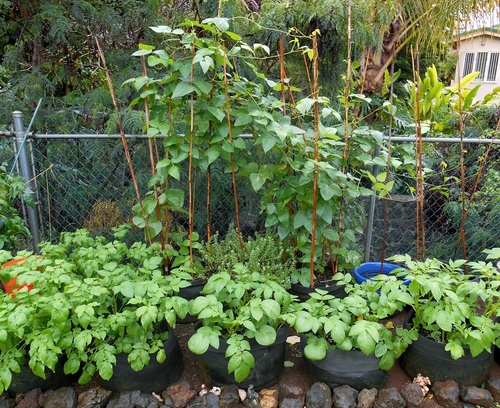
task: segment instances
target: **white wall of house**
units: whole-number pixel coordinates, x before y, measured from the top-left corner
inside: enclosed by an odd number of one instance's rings
[[[465,36],[461,39],[459,53],[459,62],[457,66],[455,77],[455,83],[461,78],[467,74],[474,71],[480,71],[480,75],[477,76],[473,83],[467,86],[467,88],[472,88],[479,84],[481,86],[476,96],[476,100],[482,100],[485,95],[500,85],[500,34],[488,32],[486,33],[477,33],[469,36]]]

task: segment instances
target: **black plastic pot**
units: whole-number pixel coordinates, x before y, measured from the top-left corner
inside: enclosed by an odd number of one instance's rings
[[[61,356],[56,364],[54,372],[47,368],[45,370],[45,374],[46,378],[44,379],[35,375],[29,367],[27,362],[21,365],[21,371],[18,373],[13,373],[11,383],[7,391],[10,395],[23,394],[35,388],[40,388],[44,392],[51,389],[56,389],[70,385],[74,378],[74,376],[64,374],[64,358]]]
[[[356,350],[345,351],[343,350],[328,350],[325,359],[317,361],[308,359],[304,354],[304,361],[307,375],[317,382],[322,382],[333,388],[343,385],[348,385],[358,390],[374,388],[381,389],[386,386],[388,379],[388,373],[378,367],[380,359],[372,355],[367,355],[360,351]],[[306,346],[306,335],[301,335],[301,343],[302,349]]]
[[[132,369],[127,359],[128,355],[124,353],[116,355],[116,364],[114,368],[113,375],[110,380],[106,381],[99,377],[97,381],[101,387],[112,391],[127,391],[140,390],[146,393],[156,392],[160,393],[165,390],[168,386],[178,381],[181,376],[184,369],[184,364],[182,351],[177,338],[171,328],[169,328],[170,336],[164,344],[166,355],[166,360],[161,364],[156,361],[155,355],[151,355],[150,363],[141,370],[137,372]]]
[[[455,361],[449,352],[445,350],[445,344],[434,341],[423,336],[419,335],[418,339],[409,345],[407,349],[399,359],[400,365],[409,377],[413,378],[420,374],[429,378],[433,384],[435,381],[455,380],[460,386],[480,385],[489,379],[491,372],[494,358],[492,353],[485,351],[473,358],[468,347],[464,347],[465,351],[465,355]],[[406,328],[410,328],[414,314],[413,309],[406,317],[404,324]]]
[[[273,385],[278,381],[283,371],[285,358],[286,341],[288,334],[288,326],[278,329],[276,341],[273,345],[267,346],[263,346],[259,344],[253,339],[248,339],[251,349],[250,351],[255,360],[255,365],[247,378],[237,385],[241,388],[248,388],[251,384],[257,390]],[[228,346],[226,340],[221,338],[219,349],[216,349],[211,346],[204,354],[197,356],[200,365],[205,374],[210,378],[214,385],[221,386],[235,383],[233,373],[227,374],[228,360],[225,356]],[[194,326],[196,331],[201,325],[201,321]]]
[[[345,286],[343,285],[338,285],[332,281],[333,283],[327,286],[315,287],[304,286],[300,284],[292,284],[291,286],[290,293],[294,295],[298,296],[300,301],[306,301],[310,298],[310,294],[315,292],[316,289],[326,290],[330,295],[334,296],[337,298],[342,298],[346,297]]]
[[[179,291],[179,296],[187,300],[191,300],[194,299],[200,295],[203,288],[206,282],[201,279],[194,279],[189,287],[181,288]],[[176,323],[183,324],[187,324],[196,322],[198,318],[189,314],[183,319],[178,318]]]

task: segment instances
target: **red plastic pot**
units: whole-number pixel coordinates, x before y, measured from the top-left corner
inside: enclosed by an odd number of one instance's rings
[[[5,292],[12,295],[16,291],[18,291],[26,286],[28,289],[29,292],[35,286],[32,284],[26,284],[16,285],[17,279],[16,277],[10,279],[9,283],[2,282]],[[19,259],[14,259],[2,265],[2,269],[3,269],[9,266],[17,264],[22,262],[27,258],[17,258]]]

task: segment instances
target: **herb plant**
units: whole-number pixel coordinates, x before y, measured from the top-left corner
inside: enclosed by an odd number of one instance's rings
[[[199,249],[202,263],[205,265],[208,277],[222,271],[230,274],[234,274],[236,264],[242,264],[251,272],[257,271],[262,275],[269,277],[278,282],[286,289],[290,288],[291,276],[295,269],[295,262],[294,251],[292,247],[285,248],[283,243],[278,236],[268,231],[263,234],[258,233],[245,239],[243,237],[239,238],[236,228],[231,228],[224,238],[220,238],[219,233],[215,235]]]

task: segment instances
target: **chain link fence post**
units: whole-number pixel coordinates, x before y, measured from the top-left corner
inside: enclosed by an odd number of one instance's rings
[[[20,172],[26,185],[30,188],[35,199],[36,195],[36,184],[33,177],[29,163],[28,156],[25,144],[25,140],[27,136],[24,131],[23,114],[21,111],[13,111],[13,118],[15,134],[15,142]],[[38,252],[38,244],[40,243],[39,226],[39,222],[36,208],[29,206],[23,201],[23,204],[26,208],[28,219],[29,228],[32,236],[33,246],[33,251]]]

